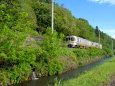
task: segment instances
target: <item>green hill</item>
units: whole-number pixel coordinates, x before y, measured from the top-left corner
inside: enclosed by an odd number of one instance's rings
[[[55,14],[54,12],[55,29],[54,34],[51,34],[51,3],[50,5],[51,0],[0,0],[0,77],[0,85],[4,85],[9,84],[19,83],[26,80],[29,80],[30,74],[31,73],[33,68],[35,68],[38,76],[46,76],[51,75],[58,74],[73,68],[76,68],[76,63],[79,67],[79,65],[84,65],[86,61],[90,61],[94,59],[111,56],[113,55],[113,53],[111,49],[112,47],[111,43],[113,39],[109,36],[103,32],[101,30],[101,42],[103,46],[103,49],[92,48],[88,49],[69,49],[62,43],[65,36],[70,35],[75,35],[96,42],[98,42],[98,35],[99,31],[100,31],[98,27],[94,28],[88,23],[88,21],[82,18],[75,18],[68,9],[65,8],[60,6],[56,3],[55,4]]]

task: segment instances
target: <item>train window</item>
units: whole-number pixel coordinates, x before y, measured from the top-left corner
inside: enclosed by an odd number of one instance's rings
[[[70,39],[70,37],[68,37],[67,36],[66,41],[69,41]]]
[[[70,39],[66,38],[66,42],[67,41]]]
[[[75,38],[73,37],[68,37],[64,40],[69,41],[75,41]]]
[[[73,37],[71,37],[71,41],[75,41],[75,38]]]
[[[68,41],[68,38],[66,38],[65,41]]]

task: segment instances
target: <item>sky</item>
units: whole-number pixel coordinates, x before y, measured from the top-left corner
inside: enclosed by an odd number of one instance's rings
[[[64,8],[70,9],[69,10],[73,13],[71,14],[77,18],[83,18],[87,20],[88,20],[90,25],[95,28],[96,26],[100,27],[98,28],[105,33],[106,33],[113,38],[115,38],[115,0],[55,0],[55,2],[59,4],[59,5],[64,4]]]

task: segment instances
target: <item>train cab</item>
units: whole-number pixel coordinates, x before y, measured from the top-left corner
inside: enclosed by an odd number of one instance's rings
[[[77,37],[75,36],[67,36],[66,39],[67,46],[70,48],[73,47],[75,47],[77,42]]]

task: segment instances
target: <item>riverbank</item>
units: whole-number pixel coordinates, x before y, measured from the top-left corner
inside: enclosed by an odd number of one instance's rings
[[[107,82],[111,82],[110,76],[111,77],[114,73],[115,75],[115,57],[112,57],[110,60],[99,66],[98,66],[92,70],[88,71],[84,74],[81,75],[77,78],[73,79],[63,82],[61,84],[59,83],[54,85],[57,86],[110,86],[105,84],[109,83]]]
[[[99,53],[97,52],[94,52],[96,53],[91,55],[93,56],[90,56],[90,53],[93,51],[90,51],[94,49],[73,49],[69,50],[70,53],[68,55],[64,56],[63,55],[60,57],[56,59],[53,59],[56,61],[61,61],[58,63],[59,62],[54,63],[56,64],[50,64],[52,65],[44,66],[47,64],[35,63],[39,66],[34,67],[36,68],[36,71],[37,77],[49,76],[50,71],[51,73],[56,71],[60,71],[56,69],[59,67],[63,68],[62,69],[60,73],[56,73],[52,75],[54,75],[58,74],[63,73],[70,70],[75,69],[81,66],[90,64],[91,63],[98,61],[104,58],[104,57],[100,55],[101,56],[94,56]],[[2,69],[0,72],[1,77],[0,77],[1,79],[0,84],[4,86],[7,85],[8,85],[24,82],[30,80],[31,80],[31,72],[33,67],[30,66],[30,64],[20,64],[22,65],[13,66],[13,68],[8,69],[10,70]],[[57,68],[54,69],[54,68],[54,66],[57,67],[54,65],[58,65]],[[45,68],[50,68],[49,67],[53,68],[53,69],[46,70],[48,69]],[[60,66],[59,63],[63,63]],[[76,51],[79,52],[77,55]],[[85,57],[85,55],[88,56],[90,57]],[[96,51],[98,49],[94,50]],[[65,50],[67,49],[62,49]],[[85,53],[84,55],[82,54]],[[20,70],[20,74],[19,72]],[[98,50],[99,52],[99,49]],[[21,70],[22,69],[24,70]]]
[[[85,71],[91,70],[92,69],[99,65],[100,65],[106,61],[107,61],[111,58],[106,58],[102,59],[98,61],[91,63],[91,64],[79,67],[76,69],[70,70],[61,74],[57,75],[50,76],[42,77],[35,81],[31,80],[23,83],[21,83],[15,86],[33,86],[34,83],[34,86],[39,86],[37,85],[42,86],[48,86],[51,82],[52,84],[59,80],[64,81],[72,79],[78,77],[82,74],[86,72]]]

